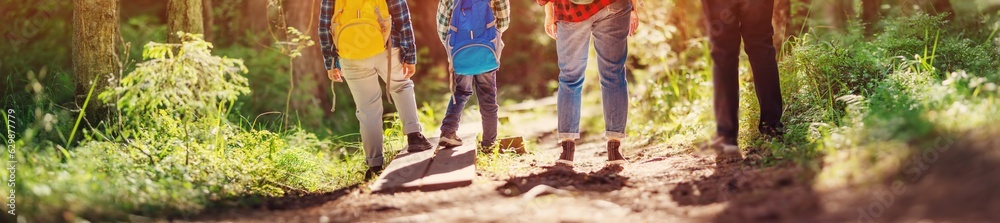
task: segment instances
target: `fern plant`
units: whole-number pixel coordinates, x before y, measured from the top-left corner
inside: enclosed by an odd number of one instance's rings
[[[155,115],[160,111],[181,116],[188,120],[210,116],[217,117],[217,111],[236,100],[238,96],[249,93],[248,81],[242,74],[248,71],[242,60],[215,56],[211,54],[212,44],[203,40],[203,35],[178,32],[182,39],[182,43],[178,44],[159,43],[151,42],[144,46],[143,56],[147,61],[137,65],[136,69],[123,77],[118,86],[112,88],[100,94],[99,98],[107,103],[111,103],[128,118],[146,117]]]

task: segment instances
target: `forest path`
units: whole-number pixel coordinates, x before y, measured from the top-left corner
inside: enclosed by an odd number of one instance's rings
[[[925,219],[940,221],[957,221],[983,219],[1000,219],[1000,193],[993,192],[1000,182],[1000,138],[1000,129],[965,134],[949,146],[951,152],[943,152],[917,182],[907,182],[908,191],[887,197],[878,193],[889,190],[892,181],[870,187],[818,192],[814,190],[815,172],[793,164],[762,167],[755,162],[759,150],[744,147],[744,159],[725,159],[709,153],[694,152],[694,148],[683,148],[661,145],[625,144],[623,150],[630,163],[618,168],[606,168],[605,141],[597,133],[583,139],[577,148],[575,170],[567,171],[550,168],[561,151],[551,133],[554,129],[552,112],[547,115],[534,115],[536,120],[515,120],[522,123],[536,123],[538,145],[534,153],[517,157],[509,168],[510,176],[494,176],[477,166],[478,176],[471,186],[431,192],[372,193],[363,185],[326,194],[284,199],[255,209],[227,210],[217,213],[208,213],[190,220],[217,222],[851,222],[873,220],[877,222],[915,221]],[[881,204],[883,208],[875,212],[866,211]]]

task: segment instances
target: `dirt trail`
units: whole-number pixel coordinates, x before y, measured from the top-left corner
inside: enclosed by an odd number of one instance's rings
[[[604,142],[598,137],[584,139],[578,147],[575,171],[564,171],[549,168],[561,152],[551,135],[541,139],[536,153],[523,156],[510,168],[516,171],[509,177],[493,178],[481,174],[471,186],[441,191],[386,194],[371,194],[361,186],[321,195],[276,199],[256,209],[229,210],[207,214],[188,220],[217,222],[860,222],[912,222],[921,220],[961,222],[983,222],[1000,221],[1000,159],[1000,136],[999,129],[964,134],[921,173],[919,180],[908,182],[906,191],[892,197],[892,201],[879,210],[879,192],[891,189],[892,178],[884,183],[863,188],[851,188],[821,193],[813,190],[817,170],[808,170],[792,164],[764,167],[754,164],[754,158],[736,159],[720,158],[715,155],[692,152],[692,148],[680,148],[657,145],[624,145],[623,151],[630,163],[621,168],[608,168],[604,166],[606,154]],[[745,157],[760,157],[756,151],[750,148]],[[906,176],[902,169],[899,176]]]

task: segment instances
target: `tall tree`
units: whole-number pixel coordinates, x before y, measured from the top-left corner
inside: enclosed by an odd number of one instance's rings
[[[294,63],[295,81],[296,85],[295,94],[306,95],[312,95],[308,101],[295,101],[294,106],[298,112],[309,112],[299,109],[305,106],[318,106],[325,109],[313,110],[316,111],[323,111],[325,115],[330,115],[329,109],[332,105],[330,98],[329,80],[327,76],[322,54],[319,44],[303,49],[302,56],[295,59]],[[282,2],[286,22],[288,27],[293,27],[305,34],[309,35],[311,39],[318,43],[319,39],[318,35],[319,15],[321,4],[321,0],[286,0]]]
[[[874,33],[876,23],[878,23],[880,16],[881,0],[862,0],[862,21],[865,26],[865,31],[866,35],[870,35]]]
[[[121,65],[118,54],[120,38],[119,15],[119,0],[73,0],[73,42],[72,47],[74,76],[76,80],[76,92],[78,105],[82,106],[89,89],[93,84],[95,95],[107,88],[110,79],[120,72]],[[106,114],[106,107],[98,100],[92,99],[87,109],[88,117],[92,122]]]
[[[934,9],[933,14],[938,15],[936,14],[947,13],[949,14],[946,17],[947,20],[951,20],[955,18],[955,12],[950,1],[951,0],[933,0],[933,5]]]
[[[772,17],[772,23],[774,30],[773,44],[780,52],[780,47],[782,46],[785,39],[789,36],[788,31],[791,18],[791,0],[774,0],[774,7]]]
[[[213,5],[211,0],[203,0],[202,4],[203,6],[203,11],[202,13],[204,21],[204,28],[203,28],[205,36],[205,41],[213,42],[214,32],[212,28],[214,24]]]
[[[247,30],[251,33],[256,33],[264,35],[269,32],[270,24],[269,18],[271,13],[269,9],[269,0],[243,0],[243,5],[242,16],[238,17],[240,20],[241,28]],[[262,45],[266,45],[270,42],[270,38],[258,38]],[[242,32],[237,32],[233,34],[245,34]]]
[[[827,3],[830,4],[826,8],[827,19],[831,26],[835,27],[834,28],[842,31],[846,29],[846,25],[848,20],[856,15],[853,6],[853,0],[831,0]]]
[[[172,43],[176,43],[180,42],[180,38],[175,34],[179,31],[189,33],[204,34],[203,11],[202,0],[169,0],[168,5],[168,42]]]
[[[775,33],[773,40],[773,43],[779,50],[784,41],[790,37],[799,35],[802,32],[807,31],[807,23],[810,11],[809,10],[812,0],[775,0],[772,15],[772,23]]]

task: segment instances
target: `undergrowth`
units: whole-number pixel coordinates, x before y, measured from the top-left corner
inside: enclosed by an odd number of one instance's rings
[[[996,124],[999,111],[997,82],[1000,78],[1000,48],[991,30],[967,30],[945,22],[942,16],[918,15],[889,19],[882,24],[884,30],[872,37],[865,36],[856,22],[847,34],[834,39],[820,39],[811,32],[789,40],[779,61],[782,88],[785,104],[784,121],[789,129],[783,140],[765,141],[757,134],[756,120],[759,113],[745,56],[741,68],[740,141],[743,148],[765,148],[766,154],[759,164],[770,165],[791,162],[818,170],[821,185],[838,186],[871,182],[899,168],[899,162],[879,162],[886,160],[901,160],[913,153],[938,146],[937,142],[965,131],[973,131],[982,126]],[[686,51],[673,53],[659,59],[647,59],[650,72],[637,74],[641,90],[633,104],[633,115],[640,119],[631,123],[663,123],[655,125],[639,126],[631,130],[641,135],[653,135],[666,144],[688,144],[694,140],[710,137],[714,130],[712,110],[711,61],[705,39],[695,39]]]
[[[183,34],[183,44],[147,43],[143,52],[144,62],[137,64],[136,69],[119,80],[107,91],[90,95],[108,103],[116,116],[112,120],[94,128],[80,128],[83,138],[72,143],[51,141],[38,135],[64,134],[67,130],[47,127],[71,118],[65,115],[49,114],[45,99],[37,99],[33,114],[37,124],[25,125],[14,145],[20,148],[15,164],[4,159],[4,166],[16,165],[18,177],[16,186],[18,221],[35,222],[88,221],[115,221],[128,219],[132,216],[157,217],[179,217],[195,214],[222,201],[254,196],[273,197],[331,191],[360,183],[364,157],[358,152],[348,151],[345,147],[358,147],[316,137],[302,130],[275,132],[253,128],[254,122],[229,120],[234,102],[240,96],[251,92],[244,74],[248,72],[242,60],[212,56],[212,44],[202,40],[200,35]],[[0,195],[7,196],[11,193],[5,189]]]

